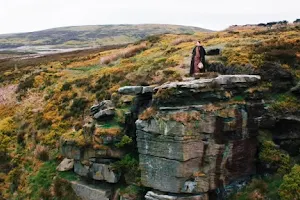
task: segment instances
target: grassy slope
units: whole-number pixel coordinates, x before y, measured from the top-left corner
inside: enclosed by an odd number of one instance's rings
[[[200,39],[207,48],[217,46],[224,47],[222,55],[210,58],[210,62],[223,62],[228,65],[235,64],[243,65],[250,63],[255,67],[259,68],[261,63],[268,59],[280,61],[283,53],[293,54],[289,60],[283,61],[284,67],[290,70],[298,78],[300,74],[299,65],[300,42],[299,27],[287,27],[280,30],[252,29],[245,29],[212,33],[198,33],[191,35],[180,35],[170,34],[149,38],[146,42],[146,49],[117,59],[108,64],[99,64],[100,58],[118,54],[122,56],[119,52],[125,50],[115,49],[84,53],[71,57],[67,56],[57,60],[45,59],[42,63],[34,62],[17,69],[6,69],[1,72],[0,79],[3,85],[0,89],[0,117],[0,153],[7,156],[0,168],[0,192],[6,199],[37,199],[42,195],[49,195],[48,181],[44,192],[38,194],[34,190],[41,181],[39,177],[42,169],[45,174],[47,180],[58,174],[53,169],[53,165],[48,163],[57,162],[60,158],[58,151],[58,141],[61,135],[70,131],[74,124],[82,124],[84,116],[88,114],[88,109],[94,102],[109,98],[115,93],[119,87],[126,85],[146,84],[155,85],[168,81],[179,80],[188,73],[191,49],[195,46],[193,40]],[[44,162],[38,159],[33,155],[38,144],[47,147],[50,153],[50,161]],[[281,46],[281,54],[271,54],[270,58],[267,53],[272,53],[277,46]],[[17,87],[15,85],[20,83],[18,90],[14,93]],[[264,55],[259,51],[263,47]],[[17,104],[16,98],[22,101]],[[289,48],[291,43],[293,48]]]
[[[201,28],[194,27],[171,25],[152,25],[117,25],[81,26],[67,27],[57,28],[34,32],[27,33],[11,34],[0,35],[0,48],[11,47],[15,47],[27,45],[33,45],[37,46],[48,45],[54,45],[61,48],[80,47],[85,47],[109,45],[118,44],[124,44],[137,41],[146,37],[150,35],[154,35],[168,33],[180,34],[183,33],[192,33],[202,31],[209,31]]]

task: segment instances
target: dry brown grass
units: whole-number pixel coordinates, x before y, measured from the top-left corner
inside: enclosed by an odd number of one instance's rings
[[[150,107],[152,108],[147,108],[141,115],[140,113],[139,119],[142,120],[147,120],[154,117],[157,113],[157,112],[154,108]]]
[[[101,58],[100,60],[100,64],[108,64],[119,59],[120,58],[128,58],[133,56],[139,52],[146,49],[147,47],[147,43],[140,43],[142,44],[131,46],[130,46],[122,50],[115,53],[116,54],[111,54],[107,56]]]
[[[178,38],[172,41],[171,43],[172,45],[176,45],[187,42],[191,42],[195,40],[194,38],[188,37],[180,37],[182,38]]]
[[[178,112],[170,115],[170,119],[175,121],[180,122],[184,124],[194,121],[197,121],[201,119],[200,113],[198,112],[195,111],[191,112]]]
[[[121,134],[122,131],[121,128],[117,127],[114,127],[110,128],[97,128],[95,132],[96,137],[97,136],[104,135],[108,135],[115,136]]]

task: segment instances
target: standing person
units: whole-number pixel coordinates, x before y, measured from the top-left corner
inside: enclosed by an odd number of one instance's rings
[[[190,69],[190,76],[195,75],[193,74],[201,73],[205,72],[205,58],[206,52],[202,45],[200,41],[197,41],[196,43],[196,47],[193,49],[192,56],[191,64]],[[201,69],[198,67],[202,64],[199,65],[200,61],[203,65],[203,68]]]

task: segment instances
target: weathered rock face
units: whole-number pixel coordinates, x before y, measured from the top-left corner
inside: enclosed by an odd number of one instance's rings
[[[90,163],[90,165],[83,165],[80,161],[76,161],[74,167],[74,172],[81,176],[87,177],[96,180],[105,181],[109,183],[116,183],[118,182],[120,177],[120,173],[117,172],[112,170],[112,169],[108,164],[98,163]]]
[[[60,141],[61,153],[65,158],[73,160],[74,172],[79,175],[86,178],[98,181],[101,181],[109,183],[117,183],[119,180],[121,175],[119,171],[112,169],[112,165],[123,157],[126,152],[116,147],[115,144],[121,141],[122,135],[122,127],[116,126],[107,128],[103,125],[107,119],[108,116],[113,116],[115,108],[112,101],[105,100],[96,105],[91,108],[91,115],[92,117],[85,119],[85,124],[80,133],[73,138],[69,136],[61,137]],[[62,170],[63,166],[59,166],[57,170]]]
[[[285,150],[292,156],[296,156],[299,154],[300,144],[300,118],[295,116],[290,116],[288,117],[280,117],[275,124],[272,132],[273,138],[273,139],[280,147],[281,148]]]
[[[140,155],[141,180],[143,185],[164,192],[182,194],[193,194],[206,193],[236,180],[255,173],[256,138],[258,131],[258,120],[261,113],[257,110],[262,104],[261,99],[253,94],[250,99],[247,89],[255,84],[260,80],[259,76],[240,75],[242,76],[222,76],[212,79],[203,79],[181,82],[169,83],[154,89],[154,98],[156,113],[148,118],[136,121],[138,150]],[[174,197],[161,197],[150,193],[146,199],[177,199],[178,195]],[[203,197],[189,197],[185,199],[206,199]]]

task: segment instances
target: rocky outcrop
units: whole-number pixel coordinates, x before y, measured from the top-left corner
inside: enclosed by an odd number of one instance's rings
[[[115,115],[115,108],[112,102],[113,101],[108,100],[104,100],[106,101],[103,101],[97,105],[92,106],[90,110],[91,110],[91,115],[92,115],[94,119],[99,120],[104,119],[102,118],[107,118],[111,117]]]
[[[256,95],[253,91],[249,94],[248,88],[254,86],[260,81],[260,76],[242,75],[224,75],[211,79],[203,79],[180,82],[168,83],[154,89],[153,109],[157,112],[136,122],[137,134],[137,143],[140,156],[141,181],[144,186],[175,195],[163,197],[149,193],[147,199],[176,199],[183,194],[204,194],[204,197],[189,197],[185,199],[203,199],[209,192],[222,187],[236,180],[255,174],[255,156],[257,148],[256,138],[258,131],[258,120],[261,114],[257,110],[263,105],[260,97]]]
[[[76,161],[74,167],[74,172],[81,176],[93,179],[94,180],[105,181],[109,183],[116,183],[118,182],[120,177],[120,173],[113,170],[111,166],[109,164],[110,162],[106,163],[108,164],[102,163],[96,163],[92,162],[88,163],[83,163],[79,161]]]
[[[110,120],[109,116],[113,116],[114,114],[115,107],[112,101],[106,100],[91,107],[91,114],[92,118],[87,118],[82,130],[78,132],[68,134],[62,137],[60,141],[61,154],[68,159],[72,159],[74,164],[74,172],[79,175],[88,179],[110,183],[115,183],[119,182],[121,174],[117,169],[113,169],[112,165],[123,157],[126,152],[116,147],[115,144],[121,141],[123,133],[122,127],[114,125],[113,127],[106,127],[112,125],[106,124],[107,120]]]
[[[216,190],[220,191],[233,183],[248,177],[256,172],[255,164],[256,160],[258,127],[263,125],[264,104],[261,92],[255,89],[261,78],[255,75],[221,75],[213,78],[187,79],[180,82],[170,82],[157,87],[147,86],[127,86],[119,89],[119,94],[127,95],[125,102],[130,102],[131,106],[130,110],[125,113],[125,122],[124,127],[116,126],[111,118],[119,113],[112,101],[104,101],[91,108],[91,118],[86,120],[82,132],[74,138],[61,137],[61,155],[74,160],[74,172],[83,177],[101,184],[110,183],[109,189],[95,188],[86,184],[76,183],[75,192],[86,199],[94,199],[95,195],[99,195],[98,199],[111,199],[117,195],[115,191],[123,178],[127,185],[136,185],[136,180],[128,181],[126,177],[126,173],[122,171],[123,175],[113,167],[115,162],[120,160],[126,155],[126,149],[117,148],[123,135],[130,136],[134,145],[132,152],[137,147],[139,158],[139,167],[141,174],[130,171],[135,176],[140,177],[140,184],[147,189],[146,200],[206,200],[211,199],[210,195]],[[130,199],[131,195],[120,194],[121,198]],[[112,110],[115,114],[102,114]],[[121,96],[120,101],[124,101]],[[276,123],[272,124],[274,128]]]

